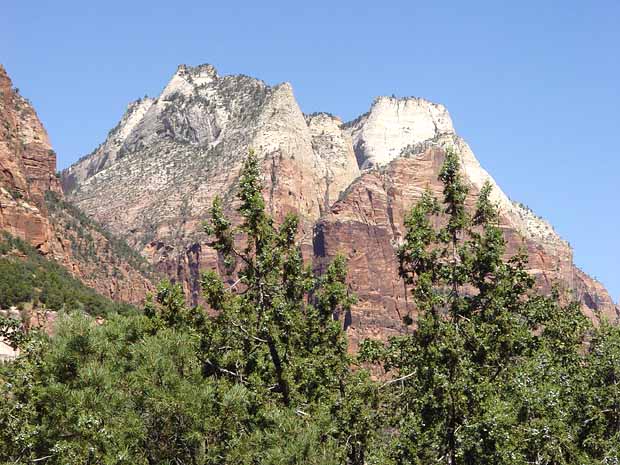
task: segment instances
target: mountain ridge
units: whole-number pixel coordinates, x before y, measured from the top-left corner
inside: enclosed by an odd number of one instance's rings
[[[199,269],[212,268],[222,271],[216,252],[209,249],[200,226],[215,195],[223,196],[230,213],[234,213],[236,176],[248,149],[254,148],[261,156],[267,203],[277,220],[289,211],[300,215],[302,240],[306,259],[316,258],[316,231],[330,219],[359,183],[375,170],[385,169],[396,161],[427,153],[426,165],[434,163],[450,145],[459,153],[466,178],[475,191],[487,180],[494,186],[492,198],[501,208],[513,251],[520,240],[528,243],[533,273],[537,275],[542,289],[549,291],[553,280],[559,278],[563,287],[572,289],[576,280],[582,284],[577,292],[592,316],[602,308],[608,318],[616,319],[618,309],[604,289],[585,275],[577,279],[572,260],[572,250],[548,222],[506,196],[488,172],[484,170],[465,141],[457,135],[446,107],[418,97],[376,97],[368,112],[346,123],[328,113],[303,114],[295,99],[291,85],[286,83],[270,86],[259,80],[242,75],[220,76],[212,65],[187,66],[181,65],[161,93],[128,131],[120,145],[124,155],[119,160],[113,140],[108,139],[91,155],[62,172],[63,185],[76,184],[68,195],[89,214],[121,235],[125,229],[128,240],[161,271],[183,284],[195,304],[199,299]],[[416,201],[403,181],[397,187],[402,190],[389,202]],[[374,199],[369,197],[355,200],[357,211],[363,211]],[[83,166],[89,165],[102,167],[89,175]],[[367,263],[368,270],[381,269],[385,264]],[[433,184],[431,171],[426,170],[428,178],[418,182]],[[137,213],[150,215],[147,222],[138,218]],[[105,199],[106,210],[101,208],[99,199]],[[394,224],[392,228],[396,232],[401,226]]]

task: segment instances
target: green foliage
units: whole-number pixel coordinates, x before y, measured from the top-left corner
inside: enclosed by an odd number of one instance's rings
[[[347,290],[345,260],[338,256],[320,277],[304,265],[297,239],[298,220],[290,215],[278,226],[265,211],[258,159],[250,153],[240,179],[239,226],[226,217],[221,200],[215,199],[205,228],[228,274],[223,278],[212,271],[203,273],[202,284],[209,311],[186,306],[181,285],[163,282],[140,314],[110,314],[102,325],[83,313],[63,314],[53,336],[25,332],[15,321],[0,317],[0,336],[22,352],[18,359],[0,366],[0,463],[93,464],[317,464],[450,464],[618,464],[620,448],[620,328],[604,323],[594,328],[576,304],[562,305],[557,295],[537,296],[523,253],[508,258],[489,184],[481,188],[473,213],[464,207],[468,194],[455,153],[449,151],[439,177],[445,186],[442,203],[427,190],[405,219],[406,233],[397,252],[400,274],[413,295],[417,313],[405,316],[411,332],[385,342],[364,340],[356,357],[348,354],[346,338],[336,315],[348,312],[355,301]],[[30,259],[35,252],[9,237],[0,246],[2,256],[18,249]],[[5,295],[40,295],[42,287],[4,285]],[[20,283],[43,271],[17,268],[6,271]],[[379,383],[359,362],[371,364],[374,373],[382,375]]]
[[[241,177],[241,225],[235,229],[221,212],[221,203],[215,201],[208,230],[213,234],[215,250],[227,258],[237,283],[231,285],[212,272],[203,274],[204,295],[217,316],[208,316],[203,309],[186,307],[180,286],[164,281],[147,304],[143,315],[124,316],[112,315],[101,325],[80,314],[62,318],[53,338],[38,338],[41,347],[0,368],[0,384],[5,402],[0,408],[0,420],[19,410],[21,418],[0,434],[0,461],[44,460],[51,464],[129,463],[134,464],[344,464],[363,465],[373,456],[368,451],[379,430],[379,391],[364,369],[353,373],[341,324],[333,316],[347,311],[354,301],[345,284],[346,268],[343,258],[336,259],[323,276],[315,276],[304,264],[296,241],[298,220],[290,215],[277,227],[265,211],[256,156],[250,154]]]
[[[427,191],[405,219],[406,235],[397,252],[402,278],[411,289],[418,314],[415,328],[411,335],[392,338],[387,345],[372,340],[363,343],[360,354],[361,359],[381,365],[394,379],[387,386],[385,407],[390,415],[389,424],[397,432],[387,454],[396,463],[431,463],[466,464],[586,463],[590,458],[584,440],[579,440],[583,423],[576,419],[584,389],[583,366],[589,359],[583,353],[584,340],[593,330],[576,305],[560,306],[557,295],[542,298],[533,291],[534,279],[526,270],[526,255],[520,254],[506,259],[504,238],[498,223],[497,209],[490,200],[491,187],[488,183],[481,189],[473,215],[465,207],[468,190],[462,178],[457,155],[448,149],[439,177],[444,186],[442,204]],[[613,450],[606,442],[596,450]],[[438,221],[441,213],[446,221]]]
[[[580,427],[578,431],[580,441],[589,455],[602,463],[616,463],[620,454],[620,327],[603,324],[595,334],[590,344],[586,368],[583,372],[578,373],[583,383],[582,389],[577,398],[576,406],[577,420]]]
[[[18,349],[23,346],[28,340],[28,336],[23,329],[21,322],[16,319],[0,315],[0,340],[6,343],[14,350]]]
[[[0,307],[5,309],[27,302],[32,302],[53,311],[68,310],[79,310],[95,315],[103,315],[113,312],[125,313],[135,311],[132,306],[114,302],[100,295],[71,276],[67,270],[56,262],[44,258],[32,246],[21,240],[4,233],[0,238]]]
[[[240,213],[244,222],[237,228],[233,229],[230,222],[223,219],[220,202],[216,199],[212,212],[212,220],[206,229],[216,237],[213,245],[227,260],[230,265],[239,262],[237,286],[229,290],[215,273],[204,274],[203,285],[207,302],[220,314],[205,326],[204,342],[207,352],[214,354],[206,363],[205,369],[219,377],[223,374],[264,393],[270,391],[285,407],[323,400],[339,390],[341,381],[347,372],[349,363],[344,336],[339,323],[332,317],[337,311],[347,311],[353,300],[347,293],[345,284],[346,268],[342,259],[336,259],[323,277],[316,279],[309,268],[304,267],[299,247],[294,244],[297,231],[297,218],[287,216],[280,227],[276,227],[265,210],[257,158],[251,153],[244,168],[240,183]],[[235,248],[233,238],[236,234],[246,235],[245,246],[242,251]],[[223,351],[211,350],[219,346],[232,347]],[[237,287],[243,287],[243,292],[234,292]]]
[[[220,313],[216,317],[206,321],[202,329],[202,348],[210,356],[204,360],[206,374],[243,385],[257,396],[283,408],[292,410],[309,422],[311,418],[322,418],[326,411],[336,420],[350,414],[354,408],[361,414],[363,410],[353,406],[349,397],[350,359],[347,354],[347,345],[340,323],[334,319],[334,314],[347,312],[355,299],[347,292],[345,261],[338,256],[323,276],[315,277],[309,268],[304,266],[299,246],[295,244],[298,222],[296,217],[287,216],[278,228],[265,211],[258,159],[250,152],[241,177],[239,198],[241,202],[239,213],[244,221],[235,229],[224,216],[219,198],[215,200],[206,229],[214,238],[212,245],[222,256],[237,280],[229,287],[213,271],[203,275],[203,287],[208,304]],[[348,420],[340,425],[352,431],[345,437],[340,434],[332,435],[331,440],[339,440],[343,462],[362,463],[369,431]],[[234,239],[242,235],[243,250],[237,250]],[[353,435],[360,440],[351,440]]]

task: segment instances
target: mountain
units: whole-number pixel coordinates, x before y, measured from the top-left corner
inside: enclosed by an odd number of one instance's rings
[[[147,292],[153,289],[150,279],[150,265],[136,252],[81,212],[78,208],[65,200],[56,168],[56,156],[50,144],[48,136],[32,105],[15,89],[5,69],[0,64],[0,231],[25,241],[32,246],[45,258],[57,262],[66,268],[72,275],[104,296],[129,303],[141,304]]]
[[[250,147],[256,150],[262,160],[267,204],[277,219],[290,211],[301,215],[301,235],[305,256],[319,269],[340,251],[349,258],[351,286],[361,300],[346,323],[355,341],[360,336],[383,336],[403,330],[400,317],[409,310],[402,284],[398,279],[394,249],[403,234],[403,216],[427,185],[438,192],[437,172],[448,146],[458,151],[473,197],[487,179],[494,185],[493,200],[499,205],[510,254],[524,247],[530,259],[530,267],[542,291],[549,292],[555,284],[566,296],[580,299],[585,313],[596,319],[602,316],[615,321],[619,311],[603,287],[574,266],[571,247],[546,222],[524,206],[510,200],[477,161],[467,144],[457,135],[446,107],[418,98],[377,98],[367,113],[348,123],[326,113],[303,115],[288,83],[271,86],[247,76],[219,76],[211,64],[192,67],[181,65],[158,98],[147,98],[131,103],[120,122],[98,148],[62,173],[62,182],[68,197],[89,215],[126,240],[150,260],[157,269],[183,284],[193,303],[199,300],[199,270],[222,267],[215,252],[207,246],[201,226],[213,198],[219,194],[232,215],[236,204],[234,194],[242,161]]]
[[[61,194],[60,182],[55,175],[55,156],[46,133],[31,105],[14,88],[4,68],[0,67],[0,228],[14,235],[25,238],[43,253],[48,253],[52,247],[53,231],[44,207],[44,199],[46,190]]]
[[[350,138],[340,129],[341,121],[327,114],[304,115],[296,102],[289,84],[270,86],[259,80],[244,76],[219,76],[211,65],[195,67],[181,66],[157,99],[145,99],[133,103],[102,145],[62,173],[63,184],[70,199],[96,220],[124,238],[151,260],[157,269],[184,283],[186,291],[196,304],[199,294],[199,269],[219,267],[216,254],[206,246],[201,226],[216,194],[224,197],[230,213],[234,213],[235,191],[241,165],[251,147],[262,156],[267,185],[264,193],[271,211],[278,219],[288,212],[296,212],[302,217],[301,229],[306,249],[311,253],[312,225],[359,173]]]
[[[615,322],[620,312],[603,286],[574,266],[571,246],[554,231],[551,225],[522,204],[510,200],[493,179],[480,165],[467,143],[457,135],[445,107],[417,98],[402,99],[378,97],[369,112],[346,125],[346,132],[351,135],[359,165],[370,168],[352,183],[340,199],[317,223],[315,239],[315,260],[319,268],[338,252],[348,256],[352,288],[360,297],[360,304],[351,320],[351,331],[358,334],[353,339],[399,332],[403,330],[401,317],[412,311],[407,292],[399,278],[393,250],[404,235],[404,216],[428,186],[438,198],[442,198],[442,187],[437,178],[447,148],[453,148],[459,153],[464,175],[470,186],[469,202],[472,209],[480,189],[487,180],[493,185],[492,200],[500,207],[501,223],[507,243],[507,257],[524,248],[528,256],[530,271],[535,275],[539,288],[547,294],[556,286],[566,300],[575,299],[581,301],[584,313],[595,320],[602,317]]]

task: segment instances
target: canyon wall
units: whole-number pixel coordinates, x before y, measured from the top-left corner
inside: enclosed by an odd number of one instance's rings
[[[354,343],[361,337],[384,337],[404,331],[401,317],[412,309],[403,285],[398,278],[394,249],[403,235],[403,217],[427,186],[439,194],[438,170],[448,147],[458,152],[470,191],[470,204],[486,180],[493,185],[492,199],[501,210],[501,222],[510,255],[523,248],[528,253],[530,269],[543,293],[557,286],[567,298],[579,299],[585,313],[594,319],[605,318],[616,321],[618,309],[603,287],[574,266],[570,245],[556,234],[551,225],[522,205],[511,201],[479,163],[466,142],[457,135],[446,107],[420,98],[377,97],[368,112],[347,124],[329,113],[302,114],[289,83],[272,86],[246,76],[220,76],[210,64],[193,67],[181,65],[158,98],[146,98],[130,104],[120,122],[98,148],[62,173],[63,186],[71,199],[89,215],[126,240],[161,272],[182,283],[192,303],[200,302],[200,270],[220,268],[217,253],[208,247],[201,226],[216,195],[222,197],[227,210],[235,219],[236,189],[240,168],[249,149],[257,150],[264,175],[264,193],[270,212],[279,220],[286,212],[295,212],[301,217],[301,239],[305,255],[319,271],[339,251],[349,259],[349,282],[361,300],[345,323]]]
[[[86,284],[104,295],[114,299],[141,305],[147,293],[153,289],[149,276],[149,265],[129,248],[125,249],[120,242],[70,204],[65,201],[56,169],[56,156],[50,144],[48,136],[32,105],[15,90],[5,69],[0,65],[0,230],[25,240],[48,258],[61,263]]]

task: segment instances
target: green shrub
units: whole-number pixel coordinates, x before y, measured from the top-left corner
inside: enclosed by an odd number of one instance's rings
[[[135,311],[134,307],[127,304],[117,303],[100,295],[69,274],[67,270],[59,264],[43,257],[30,245],[19,239],[4,233],[0,240],[0,307],[5,308],[16,306],[21,303],[37,300],[47,308],[54,311],[67,310],[81,310],[94,315],[105,315],[112,312],[125,313]]]

